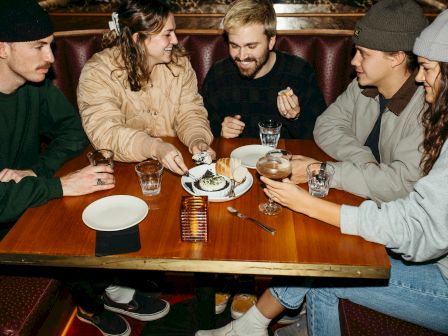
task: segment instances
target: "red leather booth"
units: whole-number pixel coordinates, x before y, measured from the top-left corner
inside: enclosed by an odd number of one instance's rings
[[[277,39],[276,48],[302,57],[308,61],[315,69],[317,81],[328,104],[334,101],[339,94],[343,91],[353,76],[353,69],[350,64],[352,53],[352,47],[351,36],[347,34],[321,35],[298,33],[279,35]],[[63,91],[72,103],[76,104],[76,89],[81,69],[85,63],[93,54],[101,49],[101,38],[102,30],[88,30],[84,31],[77,31],[56,33],[55,40],[55,55],[56,61],[53,67],[56,85]],[[222,34],[187,34],[179,33],[178,37],[179,43],[185,47],[190,53],[192,65],[196,72],[200,89],[205,76],[209,69],[217,60],[227,57],[228,53],[226,43]]]

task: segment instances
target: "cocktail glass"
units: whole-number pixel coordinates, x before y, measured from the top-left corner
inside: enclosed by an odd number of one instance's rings
[[[292,169],[291,162],[292,155],[289,151],[285,150],[275,150],[269,152],[263,157],[260,158],[257,162],[256,167],[259,174],[274,180],[281,180],[287,177],[291,174]],[[282,207],[270,198],[269,197],[268,202],[259,204],[259,209],[263,214],[270,215],[277,215],[282,211]]]

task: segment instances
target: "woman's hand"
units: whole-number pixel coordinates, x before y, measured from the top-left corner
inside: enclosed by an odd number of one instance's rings
[[[266,185],[267,188],[264,189],[265,194],[269,197],[276,202],[297,212],[304,213],[306,214],[307,202],[311,196],[310,197],[309,193],[293,183],[290,179],[285,179],[281,182],[272,180],[268,178],[262,176],[261,179]]]
[[[295,211],[328,223],[338,227],[340,226],[340,213],[341,205],[322,199],[311,196],[307,191],[294,184],[291,180],[285,179],[281,182],[275,181],[262,176],[261,179],[267,186],[264,190],[265,194],[276,202]]]
[[[199,141],[195,141],[192,146],[192,154],[200,153],[201,152],[207,152],[213,160],[216,159],[216,152],[206,143],[202,140],[197,140]]]
[[[185,164],[182,156],[180,152],[176,148],[176,147],[171,144],[166,142],[161,142],[158,146],[156,150],[156,157],[166,169],[168,169],[175,173],[180,175],[184,175],[188,170]]]

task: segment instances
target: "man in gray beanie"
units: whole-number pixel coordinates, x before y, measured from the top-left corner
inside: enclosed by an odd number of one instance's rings
[[[419,7],[413,0],[381,0],[357,23],[353,37],[357,52],[351,61],[358,76],[337,99],[317,120],[314,132],[315,141],[325,152],[340,162],[331,163],[336,167],[333,186],[380,202],[394,200],[407,195],[420,176],[419,164],[421,156],[419,148],[423,138],[423,130],[420,123],[419,114],[425,107],[423,88],[417,86],[415,79],[418,64],[412,50],[415,39],[428,23]],[[197,331],[196,336],[268,336],[267,328],[273,319],[287,308],[296,309],[300,307],[310,291],[311,279],[292,281],[291,287],[273,287],[265,291],[257,303],[242,317],[219,329]],[[316,315],[324,320],[312,324],[314,334],[330,335],[339,334],[336,297],[326,311]],[[294,155],[292,180],[296,183],[306,182],[306,166],[316,159]],[[306,314],[299,322],[275,331],[276,336],[307,335]],[[331,288],[332,282],[326,284]]]
[[[423,89],[416,84],[415,79],[417,65],[416,58],[412,53],[413,44],[420,31],[428,24],[419,5],[412,0],[382,0],[375,4],[356,25],[353,36],[356,52],[351,62],[358,76],[327,110],[317,119],[314,131],[314,140],[328,155],[341,162],[334,162],[335,172],[331,187],[347,191],[380,202],[394,200],[407,195],[420,176],[419,164],[421,155],[418,148],[422,140],[423,133],[418,116],[424,105]],[[296,155],[293,165],[292,179],[296,183],[306,182],[306,165],[316,160]]]
[[[0,240],[27,208],[39,206],[52,199],[67,196],[75,196],[113,188],[115,183],[112,169],[108,166],[89,166],[60,178],[53,175],[64,162],[82,152],[88,143],[79,115],[60,91],[45,77],[54,60],[51,45],[53,41],[53,27],[48,13],[41,8],[35,0],[0,0],[0,144],[0,229]],[[102,311],[96,316],[85,311],[83,320],[99,328],[103,334],[127,336],[132,332],[127,321],[116,313],[105,311],[101,302]],[[116,286],[109,286],[106,290],[122,298],[131,295],[130,299],[123,301],[118,300],[123,308],[133,297],[135,290]],[[49,141],[45,151],[38,151],[44,138]],[[164,301],[160,300],[167,313],[168,308]],[[149,304],[141,305],[146,309]]]

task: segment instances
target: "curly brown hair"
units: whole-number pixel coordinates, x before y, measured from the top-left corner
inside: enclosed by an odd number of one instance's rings
[[[162,0],[125,0],[119,7],[117,11],[119,26],[119,34],[114,30],[104,34],[102,44],[103,48],[118,47],[118,51],[114,56],[117,70],[121,70],[126,72],[129,85],[132,91],[139,91],[143,86],[149,82],[150,76],[150,71],[148,66],[147,55],[144,45],[144,41],[152,35],[159,33],[163,28],[172,10],[170,4]],[[171,70],[171,66],[180,66],[178,62],[180,56],[187,56],[187,52],[181,47],[174,45],[172,53],[171,62],[165,65]],[[137,38],[135,42],[132,37],[137,32]]]
[[[440,72],[438,76],[439,82],[439,87],[434,102],[422,113],[422,122],[424,129],[424,139],[422,144],[423,154],[420,166],[424,175],[427,175],[433,166],[440,154],[443,145],[448,136],[448,63],[443,62],[439,62],[440,68]]]

